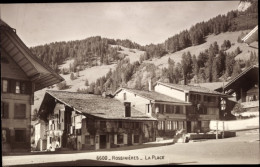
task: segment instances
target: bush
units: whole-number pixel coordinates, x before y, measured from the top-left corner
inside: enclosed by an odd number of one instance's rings
[[[76,79],[73,73],[71,73],[70,78],[72,80]]]
[[[234,107],[232,111],[232,113],[233,115],[240,114],[246,111],[243,107],[242,109],[242,105],[239,103],[237,103]]]
[[[89,86],[89,82],[86,78],[85,82],[85,86]]]

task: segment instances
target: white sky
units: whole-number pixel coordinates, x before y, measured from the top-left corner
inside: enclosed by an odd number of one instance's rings
[[[25,4],[0,4],[1,14],[1,18],[9,25],[17,30],[17,33],[27,46],[33,46],[58,41],[64,41],[82,39],[92,36],[99,35],[103,37],[118,39],[129,39],[142,45],[153,43],[155,44],[163,42],[168,38],[185,29],[189,29],[193,25],[204,20],[205,21],[220,14],[225,14],[229,11],[237,9],[239,1],[188,1],[184,2],[177,1],[173,2],[109,2],[103,3],[57,3]]]

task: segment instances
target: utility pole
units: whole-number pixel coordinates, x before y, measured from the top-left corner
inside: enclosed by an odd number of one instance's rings
[[[223,122],[223,129],[222,138],[224,138],[224,130],[225,132],[224,124],[224,120]]]
[[[218,120],[216,120],[216,139],[218,139]]]

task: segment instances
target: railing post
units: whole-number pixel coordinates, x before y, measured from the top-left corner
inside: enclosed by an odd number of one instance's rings
[[[223,131],[222,138],[224,138],[224,130],[225,132],[224,128],[225,130],[224,125],[224,120],[223,122]]]

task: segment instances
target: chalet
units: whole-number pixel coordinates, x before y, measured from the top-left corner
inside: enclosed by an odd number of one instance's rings
[[[53,70],[32,54],[28,48],[16,34],[16,30],[7,25],[4,21],[0,20],[0,24],[1,64],[1,109],[2,143],[2,152],[7,152],[21,150],[19,151],[30,150],[31,119],[31,106],[34,101],[34,92],[60,82],[64,79],[57,74]]]
[[[116,99],[89,94],[61,91],[47,91],[41,104],[39,112],[40,110],[41,119],[48,123],[47,138],[47,149],[63,149],[68,148],[80,150],[83,149],[99,149],[116,147],[139,144],[155,140],[155,131],[154,133],[156,119],[149,116],[131,107],[131,103],[122,103]]]
[[[221,91],[225,93],[225,94],[232,95],[233,97],[233,101],[234,101],[241,104],[247,110],[258,110],[259,104],[259,79],[258,77],[259,73],[259,69],[258,65],[254,65],[252,66],[247,68],[243,70],[240,74],[235,77],[224,86]],[[230,108],[231,111],[234,108]]]
[[[160,82],[159,81],[154,85],[154,90],[144,91],[126,88],[120,88],[114,93],[114,97],[122,102],[131,102],[132,107],[140,111],[145,114],[152,116],[158,120],[157,129],[157,137],[164,136],[171,136],[175,135],[176,131],[181,129],[185,129],[189,132],[205,132],[209,131],[209,124],[210,120],[214,120],[219,119],[220,107],[220,102],[221,98],[226,98],[227,95],[198,86],[184,85],[173,84]]]

